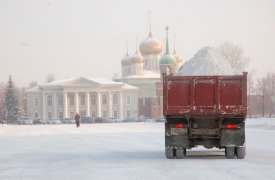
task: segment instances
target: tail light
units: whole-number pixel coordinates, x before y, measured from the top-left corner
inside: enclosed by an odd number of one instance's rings
[[[176,123],[175,128],[183,128],[185,126],[182,124],[177,124]]]
[[[240,128],[240,125],[236,124],[227,124],[226,127],[228,129],[236,129]]]
[[[175,124],[175,128],[184,128],[184,125],[182,124]]]

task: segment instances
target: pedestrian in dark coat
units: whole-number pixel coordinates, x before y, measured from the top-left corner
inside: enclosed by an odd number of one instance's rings
[[[80,116],[77,112],[75,115],[76,126],[77,128],[80,127]]]

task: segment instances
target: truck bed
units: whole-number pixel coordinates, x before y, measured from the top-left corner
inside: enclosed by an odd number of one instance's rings
[[[163,110],[164,116],[183,116],[181,115],[190,116],[211,116],[234,117],[240,116],[245,118],[247,111],[247,73],[243,73],[243,75],[223,76],[169,76],[163,75]]]

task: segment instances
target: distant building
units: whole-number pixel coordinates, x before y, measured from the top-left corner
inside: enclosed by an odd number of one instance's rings
[[[54,81],[46,84],[39,85],[26,91],[28,117],[33,118],[47,119],[52,118],[62,119],[67,118],[72,118],[77,111],[82,117],[88,116],[95,117],[113,117],[122,120],[128,117],[138,119],[138,88],[126,84],[121,82],[116,82],[101,78],[89,78],[79,77],[81,78],[67,79]]]
[[[163,47],[162,43],[153,37],[152,33],[150,28],[148,36],[139,46],[139,51],[136,47],[135,53],[130,56],[128,52],[128,47],[125,57],[121,61],[122,71],[122,75],[120,78],[116,75],[113,81],[118,81],[129,84],[136,87],[140,88],[139,95],[139,116],[147,116],[153,119],[157,118],[158,116],[162,116],[162,88],[161,73],[175,73],[178,69],[182,61],[182,57],[177,54],[174,46],[174,53],[171,54],[169,51],[168,32],[168,27],[166,27],[167,36],[166,39],[166,45],[165,52],[163,52]]]

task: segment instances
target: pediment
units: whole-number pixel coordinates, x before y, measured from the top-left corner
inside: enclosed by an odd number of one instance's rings
[[[82,77],[75,79],[65,83],[64,86],[96,86],[100,84],[89,79]]]

